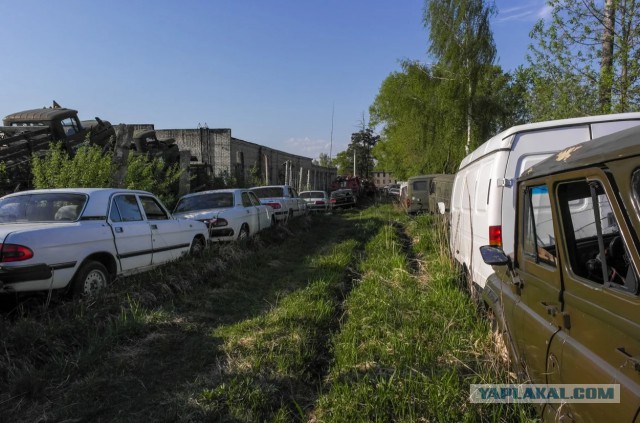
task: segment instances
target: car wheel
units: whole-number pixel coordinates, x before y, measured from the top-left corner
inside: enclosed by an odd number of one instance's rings
[[[88,261],[82,265],[74,277],[73,286],[73,296],[79,298],[90,298],[96,296],[100,290],[104,289],[109,281],[110,278],[109,273],[106,268],[102,263],[95,261]]]
[[[238,241],[243,241],[248,239],[250,234],[249,228],[246,223],[241,226],[238,236]]]
[[[190,256],[197,257],[201,256],[205,248],[205,243],[202,238],[199,237],[195,237],[192,242],[189,253]]]

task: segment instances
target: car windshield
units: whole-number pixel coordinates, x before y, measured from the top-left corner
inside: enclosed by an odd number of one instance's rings
[[[260,198],[261,198],[284,197],[283,188],[281,187],[262,187],[258,188],[252,188],[251,190]]]
[[[40,194],[28,194],[10,197],[0,200],[0,223],[50,222],[57,221],[74,221],[78,219],[81,211],[84,207],[87,197],[86,195],[69,193],[44,193]]]
[[[227,192],[222,193],[209,193],[194,195],[180,199],[175,210],[176,213],[213,209],[233,207],[233,193]]]

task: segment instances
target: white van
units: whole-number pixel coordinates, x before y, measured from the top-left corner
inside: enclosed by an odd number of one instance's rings
[[[557,152],[575,144],[596,138],[640,124],[640,113],[623,113],[534,123],[512,127],[494,136],[463,159],[455,177],[451,199],[450,220],[450,248],[452,256],[462,267],[468,279],[476,290],[484,288],[487,279],[493,272],[492,267],[484,263],[479,251],[481,245],[501,246],[507,255],[514,252],[515,181],[527,168]]]

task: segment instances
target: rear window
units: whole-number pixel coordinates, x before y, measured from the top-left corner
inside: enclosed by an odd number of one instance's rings
[[[175,212],[186,212],[212,209],[233,207],[233,193],[225,192],[223,193],[208,193],[182,198],[176,206]]]
[[[0,223],[41,222],[64,221],[74,221],[78,219],[87,199],[86,195],[82,194],[64,193],[43,193],[41,194],[30,194],[11,197],[0,200]]]
[[[324,197],[324,193],[322,192],[301,192],[300,195],[301,198],[322,198]]]
[[[252,188],[251,191],[255,193],[259,198],[284,197],[284,192],[282,187],[262,187],[258,188]]]
[[[414,181],[412,185],[413,185],[413,190],[416,191],[427,191],[429,190],[428,185],[429,187],[428,181]]]

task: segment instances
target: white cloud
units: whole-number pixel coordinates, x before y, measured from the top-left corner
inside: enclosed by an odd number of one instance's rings
[[[290,153],[314,159],[317,159],[321,153],[330,154],[331,143],[329,141],[322,139],[318,139],[314,140],[308,137],[304,138],[290,138],[284,142],[286,146],[284,150]],[[332,151],[332,155],[335,155],[336,151]],[[337,146],[333,145],[334,149]]]
[[[540,19],[545,19],[549,17],[552,8],[548,6],[544,0],[536,0],[534,1],[529,1],[524,4],[516,6],[501,9],[499,8],[497,17],[495,21],[500,23],[509,22],[531,22]]]

